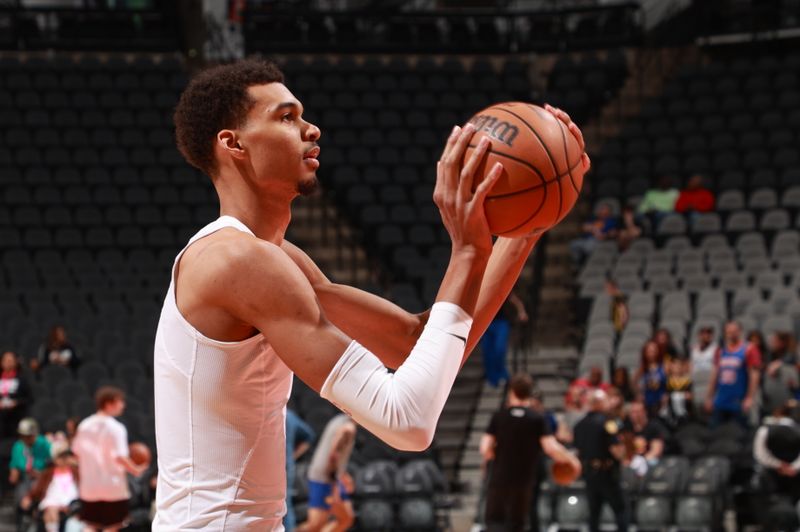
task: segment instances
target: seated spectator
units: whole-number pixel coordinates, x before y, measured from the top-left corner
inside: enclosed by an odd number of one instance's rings
[[[767,346],[764,337],[760,331],[756,330],[753,330],[748,333],[747,338],[747,342],[758,352],[759,356],[762,361],[765,359],[765,355],[767,351]]]
[[[713,336],[714,330],[712,327],[701,327],[698,332],[697,341],[691,345],[690,357],[693,379],[696,374],[704,372],[710,372],[713,367],[718,348],[718,344]]]
[[[9,484],[14,487],[15,502],[18,508],[23,498],[27,495],[39,475],[51,460],[51,447],[47,439],[39,433],[39,426],[33,418],[24,418],[19,422],[18,429],[19,439],[13,444],[9,466]]]
[[[74,370],[77,368],[80,362],[75,349],[68,340],[64,327],[59,325],[52,328],[49,333],[47,339],[40,347],[36,358],[31,361],[31,367],[34,371],[38,371],[47,364],[54,364],[64,366]]]
[[[623,394],[618,387],[613,386],[607,391],[608,401],[608,405],[607,416],[611,419],[619,422],[619,426],[622,426],[626,416],[625,413],[625,409],[626,401]]]
[[[617,367],[613,374],[612,385],[620,395],[623,403],[631,403],[635,398],[635,389],[630,381],[630,377],[628,369],[624,367]]]
[[[642,349],[640,366],[637,372],[637,380],[639,384],[639,391],[642,403],[646,409],[649,416],[654,418],[658,416],[662,408],[666,403],[666,386],[667,378],[662,353],[657,343],[651,340],[645,343]]]
[[[0,397],[0,438],[10,438],[14,436],[20,420],[26,415],[29,402],[31,401],[31,391],[27,380],[23,374],[21,362],[15,353],[7,350],[0,359]]]
[[[46,532],[58,532],[62,521],[67,517],[70,505],[79,499],[78,488],[78,476],[77,463],[73,454],[68,451],[63,451],[55,457],[54,461],[42,472],[33,488],[21,501],[20,506],[23,510],[28,511],[36,505],[42,514]]]
[[[630,405],[627,421],[623,427],[622,436],[629,453],[627,463],[640,476],[644,476],[650,467],[656,465],[662,456],[665,448],[666,432],[659,422],[648,417],[645,405],[641,402],[635,402]]]
[[[706,410],[712,413],[712,426],[731,420],[737,421],[746,428],[748,424],[747,418],[759,388],[761,360],[759,351],[742,337],[741,327],[737,321],[730,321],[725,326],[725,337],[723,346],[719,349],[716,355],[705,403]]]
[[[675,211],[675,205],[679,195],[679,191],[673,186],[671,177],[665,176],[660,178],[656,187],[647,191],[638,206],[638,213],[649,218],[651,222],[653,230],[657,230],[658,225],[665,215]]]
[[[666,385],[666,391],[668,399],[667,418],[671,426],[676,427],[680,426],[691,418],[693,414],[692,389],[692,380],[689,359],[683,358],[673,360],[668,369],[668,377]]]
[[[624,206],[621,217],[620,216],[619,227],[617,238],[618,244],[620,251],[624,251],[628,249],[631,243],[642,234],[643,229],[636,219],[634,209],[630,206]]]
[[[616,238],[618,221],[612,215],[610,207],[606,204],[601,203],[596,209],[595,216],[582,225],[583,233],[581,237],[570,242],[570,250],[576,265],[581,265],[584,261],[594,250],[598,242]]]
[[[699,175],[694,175],[689,180],[685,189],[681,190],[675,205],[675,212],[689,215],[690,219],[698,213],[706,213],[714,211],[715,199],[713,193],[704,186],[703,176]]]
[[[782,332],[775,332],[770,336],[769,347],[769,357],[766,359],[767,363],[762,375],[761,395],[762,411],[765,416],[772,413],[790,400],[795,399],[800,390],[800,377],[796,363],[796,358],[794,354],[794,339],[790,333]]]
[[[609,385],[603,382],[603,372],[601,368],[597,367],[592,367],[589,372],[588,376],[575,379],[571,384],[567,392],[565,400],[565,405],[567,410],[580,411],[585,411],[587,406],[587,401],[591,392],[597,389],[605,391],[608,389]]]
[[[764,418],[763,422],[756,432],[753,445],[753,455],[757,462],[765,469],[762,475],[765,491],[790,497],[793,504],[800,500],[800,446],[800,428],[791,416],[792,411],[797,409],[796,401],[790,401],[775,409],[772,416]]]

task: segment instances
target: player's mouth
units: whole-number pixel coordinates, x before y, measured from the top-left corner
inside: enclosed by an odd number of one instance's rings
[[[316,146],[305,152],[303,158],[304,162],[310,166],[314,169],[319,168],[320,164],[318,158],[321,152],[320,147]]]

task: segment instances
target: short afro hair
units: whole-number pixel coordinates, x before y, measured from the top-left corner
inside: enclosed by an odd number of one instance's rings
[[[175,110],[174,117],[177,147],[188,163],[211,176],[217,171],[213,145],[219,131],[241,126],[254,103],[247,92],[251,86],[285,81],[283,74],[274,63],[263,59],[252,58],[228,64],[211,67],[201,72],[192,79],[182,94]]]

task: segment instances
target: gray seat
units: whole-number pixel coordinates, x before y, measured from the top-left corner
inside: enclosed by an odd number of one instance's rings
[[[754,254],[755,255],[746,255],[743,259],[742,269],[744,273],[752,277],[755,277],[763,272],[771,269],[771,263],[767,257]]]
[[[587,356],[600,356],[609,357],[613,352],[613,338],[607,337],[603,337],[592,339],[586,342],[584,346],[583,353]]]
[[[584,495],[576,493],[564,493],[559,496],[556,511],[557,520],[560,526],[569,527],[583,527],[587,522],[589,515],[588,504]]]
[[[685,277],[681,287],[691,293],[696,293],[711,287],[712,284],[710,275],[703,273],[699,273]]]
[[[662,235],[681,235],[687,233],[687,224],[685,219],[682,215],[675,213],[670,213],[660,223],[657,229],[657,234]]]
[[[717,213],[704,213],[698,215],[692,223],[692,232],[696,234],[701,234],[718,233],[721,231],[722,225],[720,217]]]
[[[793,279],[793,285],[797,285],[797,281],[800,281],[800,275],[797,274],[800,272],[800,255],[795,255],[778,258],[776,262],[776,269],[784,275],[789,276]]]
[[[638,500],[636,507],[636,520],[639,529],[644,529],[653,528],[660,529],[669,526],[672,522],[672,514],[670,500],[668,497],[663,497],[647,496]]]
[[[793,209],[797,209],[800,208],[800,185],[796,185],[790,187],[785,190],[781,196],[781,206],[786,207]]]
[[[762,333],[766,336],[768,336],[775,332],[787,332],[792,333],[794,330],[794,324],[792,320],[789,316],[782,314],[773,314],[768,316],[763,320],[761,328]]]
[[[766,212],[762,217],[760,223],[760,229],[766,231],[776,231],[786,229],[791,226],[791,221],[789,213],[784,209],[773,209]]]
[[[759,289],[770,291],[784,286],[783,276],[780,272],[773,270],[764,270],[757,274],[754,280],[754,286]]]
[[[649,280],[649,290],[656,294],[662,294],[676,290],[677,286],[677,282],[675,278],[670,275],[659,275],[661,276],[654,277]]]
[[[778,232],[773,239],[771,249],[771,255],[773,259],[790,256],[800,255],[800,233],[795,230],[790,230],[789,229]]]
[[[741,210],[732,213],[726,222],[725,229],[728,232],[738,232],[753,231],[756,227],[755,215],[749,211],[741,211]]]
[[[673,236],[668,239],[663,248],[666,249],[673,253],[678,253],[684,250],[691,248],[691,242],[689,238],[685,236],[680,235],[678,236]]]
[[[725,235],[719,234],[705,235],[701,241],[700,247],[708,252],[713,251],[711,250],[728,249],[729,245]]]
[[[721,192],[717,200],[716,205],[717,210],[723,212],[734,211],[744,209],[745,205],[744,194],[739,190],[726,190]]]
[[[634,316],[648,317],[652,316],[655,310],[655,298],[652,292],[639,291],[637,292],[630,293],[628,303],[629,312]]]
[[[796,290],[790,287],[781,287],[771,291],[769,301],[772,306],[773,312],[778,313],[782,313],[791,305],[800,300],[796,291]]]
[[[675,523],[681,530],[690,529],[697,529],[710,530],[716,523],[711,499],[707,497],[685,496],[679,498],[677,503],[675,519]]]
[[[668,330],[674,342],[678,345],[683,344],[686,337],[686,321],[682,319],[662,319],[659,324],[659,328]]]
[[[642,279],[637,275],[628,275],[616,279],[617,284],[619,289],[624,293],[630,293],[637,292],[642,290]]]
[[[752,192],[749,198],[748,205],[749,209],[763,210],[775,208],[778,204],[776,191],[771,188],[759,188]]]
[[[613,323],[609,321],[603,322],[596,322],[589,326],[587,333],[587,338],[591,340],[602,338],[615,338],[616,334]]]

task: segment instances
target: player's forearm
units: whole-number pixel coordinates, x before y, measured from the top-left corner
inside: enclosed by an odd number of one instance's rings
[[[451,303],[459,307],[471,316],[475,314],[482,283],[490,258],[490,252],[474,247],[454,248],[449,263],[436,298],[436,302],[444,302]]]
[[[464,361],[474,348],[503,304],[516,283],[530,253],[541,237],[541,233],[527,237],[511,239],[507,238],[498,238],[495,243],[481,284],[477,305],[473,317],[473,324],[466,347]]]
[[[338,328],[370,350],[388,367],[395,369],[403,362],[414,345],[425,324],[427,314],[413,314],[382,298],[352,287],[328,282],[319,286],[314,286],[315,292],[329,320]]]

